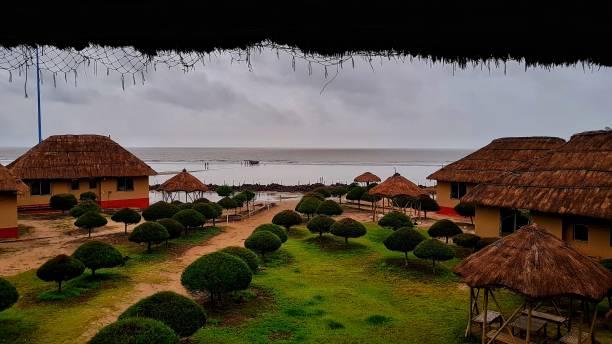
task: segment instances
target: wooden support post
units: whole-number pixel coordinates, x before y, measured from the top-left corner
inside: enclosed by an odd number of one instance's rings
[[[505,328],[507,328],[508,324],[514,319],[516,315],[524,309],[525,305],[525,303],[524,303],[516,309],[512,314],[502,325],[494,334],[487,344],[489,344],[494,343],[496,338],[501,331]]]
[[[527,323],[526,336],[525,343],[528,344],[530,343],[531,336],[531,332],[532,314],[532,305],[531,301],[528,301],[528,316]]]
[[[469,314],[466,331],[465,332],[465,337],[467,338],[469,335],[472,322],[473,314],[473,302],[474,294],[473,289],[474,288],[470,287],[469,312],[468,311]]]
[[[483,313],[482,334],[482,338],[481,343],[484,344],[486,343],[486,337],[487,331],[486,333],[487,323],[488,303],[488,288],[484,287],[484,300]]]

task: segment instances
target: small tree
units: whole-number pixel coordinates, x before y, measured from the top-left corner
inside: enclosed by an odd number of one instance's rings
[[[379,220],[378,224],[383,227],[387,227],[396,230],[403,227],[413,227],[414,225],[411,220],[409,216],[401,212],[393,211],[386,214]]]
[[[194,205],[198,203],[210,203],[210,200],[206,199],[208,198],[202,197],[200,198],[199,198],[193,201]]]
[[[419,258],[424,259],[430,259],[432,262],[433,272],[435,275],[435,261],[446,261],[452,259],[454,256],[454,250],[449,246],[443,243],[436,239],[428,239],[418,244],[414,250],[414,254]]]
[[[179,203],[181,204],[176,204],[176,205],[179,210],[179,211],[189,209],[193,209],[193,204],[191,203]]]
[[[436,238],[444,237],[446,240],[447,245],[448,243],[448,238],[463,233],[461,229],[452,221],[447,219],[443,219],[436,222],[428,229],[428,233],[431,237]]]
[[[223,208],[219,204],[215,203],[197,203],[193,205],[195,210],[199,212],[207,219],[211,219],[213,222],[213,226],[216,226],[215,220],[222,215]]]
[[[111,216],[111,220],[119,223],[123,223],[124,225],[125,234],[127,234],[127,229],[129,224],[138,224],[141,220],[141,216],[138,212],[133,209],[129,208],[123,208],[116,212]]]
[[[381,197],[376,195],[372,195],[367,192],[364,192],[361,197],[361,201],[372,203],[372,207],[374,202],[375,203],[381,200],[382,199]]]
[[[346,195],[348,191],[348,188],[344,186],[336,186],[331,188],[330,187],[330,191],[331,195],[338,198],[338,203],[341,204],[342,204],[342,196]]]
[[[257,271],[259,264],[258,258],[256,254],[252,251],[246,248],[242,247],[234,246],[223,248],[220,252],[226,253],[237,257],[241,259],[250,267],[253,272]]]
[[[252,234],[246,239],[244,243],[245,247],[256,252],[260,253],[263,257],[266,253],[273,252],[277,250],[281,247],[282,243],[279,237],[271,232],[267,231],[259,231]]]
[[[97,199],[97,194],[91,191],[86,191],[88,192],[81,193],[79,197],[79,200],[82,201],[94,201],[94,203]]]
[[[275,215],[272,220],[272,223],[285,227],[288,231],[292,226],[302,223],[303,219],[297,212],[290,210],[283,210]]]
[[[414,250],[416,246],[426,239],[420,232],[416,230],[411,227],[402,227],[390,234],[383,242],[386,248],[392,251],[404,252],[405,265],[408,266],[408,252]]]
[[[348,243],[348,238],[355,238],[363,236],[367,233],[365,226],[359,222],[353,219],[349,218],[345,218],[336,222],[331,226],[330,230],[333,235],[339,236],[345,238],[345,243]]]
[[[176,220],[171,218],[166,218],[168,219],[161,219],[157,221],[160,224],[168,231],[169,237],[168,239],[174,239],[180,237],[185,230],[185,226]]]
[[[438,204],[435,200],[428,196],[420,199],[420,208],[423,212],[424,210],[424,216],[426,220],[427,218],[427,212],[429,211],[433,211],[435,212],[440,210],[440,208]]]
[[[122,265],[125,263],[122,255],[116,248],[109,244],[98,241],[92,241],[83,244],[76,249],[72,256],[82,262],[86,268],[90,268],[94,277],[96,270],[103,268],[111,268]]]
[[[336,202],[332,200],[326,200],[321,203],[317,209],[317,214],[322,215],[326,215],[330,216],[341,215],[343,211],[339,204]]]
[[[237,204],[237,208],[242,208],[247,201],[247,198],[245,194],[241,193],[237,194],[233,197],[232,198],[236,203]]]
[[[253,207],[254,205],[254,201],[256,197],[256,194],[253,192],[249,190],[245,190],[241,192],[244,196],[246,200],[247,210],[248,213],[249,209],[249,202],[253,202]]]
[[[307,227],[311,233],[319,233],[319,237],[322,237],[323,233],[327,233],[330,231],[331,227],[335,222],[335,220],[329,216],[325,215],[318,215],[313,218],[307,223]]]
[[[321,194],[316,192],[310,191],[311,192],[307,192],[303,195],[302,199],[310,197],[319,199],[321,201],[325,200],[325,199],[324,195]]]
[[[199,212],[193,209],[185,209],[187,210],[182,210],[176,213],[172,218],[180,223],[187,229],[199,227],[203,225],[205,221],[205,217]]]
[[[262,224],[255,228],[254,233],[256,232],[263,231],[268,231],[276,235],[280,239],[282,243],[286,242],[288,240],[288,236],[286,230],[281,226],[274,224],[269,223],[271,224]]]
[[[221,197],[227,197],[233,194],[234,192],[233,188],[227,185],[221,185],[216,188],[216,190],[217,194]]]
[[[472,205],[467,204],[463,203],[458,203],[454,208],[455,212],[461,216],[468,217],[470,218],[470,221],[473,225],[473,218],[475,215],[475,207]]]
[[[236,209],[238,206],[237,202],[232,198],[228,197],[225,197],[223,198],[217,202],[223,209],[228,209],[226,210],[232,209]]]
[[[478,236],[473,234],[467,233],[461,233],[463,234],[459,234],[452,237],[453,243],[454,243],[459,246],[466,248],[475,248],[478,242],[481,238]]]
[[[181,278],[181,283],[187,290],[199,292],[207,291],[210,295],[212,300],[220,297],[224,294],[229,292],[246,289],[250,285],[252,278],[252,272],[248,265],[241,259],[229,254],[220,252],[216,252],[202,256],[189,265],[183,272]]]
[[[147,221],[155,221],[164,218],[170,218],[180,210],[176,205],[167,203],[167,202],[160,201],[153,204],[146,209],[142,213],[142,217]]]
[[[17,302],[19,298],[18,292],[14,286],[8,281],[6,279],[0,278],[0,312],[9,308]]]
[[[68,210],[74,207],[78,202],[76,198],[73,194],[66,193],[62,194],[52,195],[50,199],[50,204],[49,204],[52,209],[59,210],[63,213]]]
[[[349,200],[353,201],[357,201],[358,207],[360,210],[361,200],[361,199],[366,190],[364,187],[359,186],[355,186],[348,191],[346,195],[346,199]]]
[[[79,217],[77,219],[74,224],[77,227],[88,230],[88,237],[91,237],[91,233],[93,229],[104,226],[108,223],[107,219],[97,212],[91,211],[85,213]]]
[[[101,210],[100,206],[94,201],[86,200],[71,208],[69,213],[71,217],[77,218],[84,214],[88,212],[94,212],[99,213]]]
[[[165,241],[169,239],[169,234],[164,226],[156,222],[144,222],[134,228],[128,239],[130,241],[138,243],[147,243],[147,252],[150,253],[152,243],[159,243]]]
[[[311,215],[315,214],[319,206],[322,202],[320,199],[313,197],[303,197],[300,201],[296,206],[295,210],[300,213],[307,215],[308,220],[309,219]]]
[[[172,329],[160,321],[148,318],[140,317],[136,318],[129,318],[112,323],[101,329],[87,344],[140,344],[151,343],[180,344],[180,339]]]
[[[58,292],[61,292],[62,288],[62,282],[70,280],[83,274],[85,267],[82,262],[72,257],[62,254],[48,260],[40,267],[39,267],[36,273],[37,277],[42,280],[47,282],[54,281],[58,284]]]
[[[320,187],[318,187],[312,190],[312,192],[318,193],[322,195],[325,198],[331,197],[331,193],[329,189],[329,188],[322,186]]]
[[[154,319],[160,321],[172,329],[177,334],[182,337],[186,337],[192,335],[206,323],[207,318],[206,313],[200,305],[191,299],[171,291],[162,291],[142,299],[130,307],[121,314],[118,319],[121,320],[132,318],[145,318]]]

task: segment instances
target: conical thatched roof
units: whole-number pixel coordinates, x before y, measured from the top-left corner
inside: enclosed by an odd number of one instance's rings
[[[496,139],[484,147],[469,155],[442,168],[426,178],[439,181],[454,182],[478,183],[489,182],[498,177],[502,173],[515,170],[523,166],[529,161],[539,158],[551,150],[559,147],[565,143],[563,139],[555,137],[509,137]]]
[[[583,255],[568,244],[549,233],[545,229],[534,224],[522,227],[514,233],[503,238],[481,250],[471,255],[454,268],[455,273],[461,276],[470,287],[505,287],[531,298],[544,298],[562,296],[573,296],[593,300],[601,300],[612,287],[612,274],[595,261]]]
[[[488,183],[479,185],[472,189],[462,198],[462,202],[489,206],[528,209],[550,213],[567,214],[607,219],[612,220],[612,130],[586,132],[574,135],[567,143],[511,173],[507,173]]]
[[[395,173],[394,175],[386,179],[385,181],[369,190],[368,193],[371,195],[381,196],[384,197],[391,198],[399,196],[407,196],[416,198],[428,194],[425,192],[415,184],[398,173]]]
[[[27,186],[12,174],[7,168],[0,164],[0,192],[23,192],[27,190]]]
[[[183,171],[164,182],[158,189],[159,191],[172,192],[184,191],[185,192],[193,192],[200,191],[204,192],[209,191],[209,188],[202,182],[197,178],[183,169]]]
[[[103,177],[119,177],[156,175],[155,171],[134,155],[106,136],[96,135],[56,135],[48,138],[32,148],[6,167],[20,179],[65,179]]]
[[[354,182],[369,183],[375,182],[379,182],[382,180],[378,176],[370,172],[366,172],[354,178]]]

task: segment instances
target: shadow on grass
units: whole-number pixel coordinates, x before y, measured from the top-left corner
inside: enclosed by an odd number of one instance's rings
[[[125,275],[113,272],[99,272],[93,277],[89,272],[79,277],[64,283],[61,292],[55,290],[51,290],[40,293],[37,298],[40,301],[45,301],[52,302],[65,300],[69,300],[70,303],[79,303],[94,296],[105,289],[113,288],[119,283],[125,283],[130,278]]]
[[[414,258],[409,258],[407,266],[403,258],[386,258],[379,263],[376,267],[378,271],[388,272],[408,278],[417,278],[423,281],[438,281],[443,282],[454,281],[458,281],[459,279],[454,273],[440,262],[436,262],[436,269],[434,274],[431,261]]]
[[[345,239],[329,235],[323,235],[321,238],[317,235],[304,240],[307,244],[318,247],[322,251],[326,251],[333,252],[342,251],[347,252],[364,250],[368,248],[366,245],[353,241],[352,242],[350,238],[347,244],[344,240]]]
[[[290,228],[287,232],[289,238],[297,239],[301,239],[309,236],[311,232],[304,227],[300,226],[295,226]]]
[[[29,320],[23,315],[18,313],[16,314],[6,314],[8,312],[0,313],[0,344],[5,344],[12,343],[10,344],[32,343],[32,333],[36,330],[37,326],[35,322]]]
[[[286,266],[294,262],[294,257],[286,250],[282,248],[274,252],[269,253],[264,256],[260,256],[261,268],[265,269],[266,268],[270,268]]]
[[[220,327],[236,326],[247,320],[256,318],[261,314],[275,307],[276,302],[274,298],[273,293],[263,288],[251,287],[246,291],[238,292],[233,295],[226,295],[221,301],[210,302],[209,298],[205,296],[199,295],[199,300],[203,305],[206,310],[209,319],[208,323]],[[250,295],[247,297],[242,297],[244,293]],[[236,298],[237,294],[241,296]]]

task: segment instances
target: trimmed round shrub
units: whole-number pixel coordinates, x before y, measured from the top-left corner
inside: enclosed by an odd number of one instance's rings
[[[181,223],[174,219],[170,218],[165,218],[167,219],[161,219],[157,221],[160,224],[166,229],[169,235],[169,239],[174,239],[180,237],[185,230],[185,228]]]
[[[470,205],[463,203],[458,203],[454,208],[455,212],[460,215],[465,217],[469,217],[471,222],[473,223],[473,218],[475,215],[475,207],[474,205]]]
[[[466,248],[474,248],[477,244],[478,242],[481,238],[478,236],[473,234],[467,233],[461,233],[463,234],[459,234],[452,237],[453,243],[454,243],[459,246]]]
[[[220,252],[226,253],[237,257],[241,259],[250,267],[253,272],[257,271],[259,264],[257,255],[249,249],[243,247],[233,246],[223,248]]]
[[[216,188],[216,190],[217,194],[222,197],[226,197],[232,195],[234,192],[233,188],[227,185],[221,185]]]
[[[4,310],[9,308],[17,302],[19,298],[18,292],[14,286],[8,281],[6,279],[0,278],[0,312]]]
[[[350,188],[347,193],[345,197],[347,200],[356,201],[357,201],[359,209],[361,204],[361,199],[366,190],[364,187],[359,186],[355,186],[351,188]]]
[[[165,218],[170,218],[180,210],[176,205],[161,201],[160,201],[151,205],[146,209],[142,213],[142,217],[147,221],[154,221]]]
[[[184,209],[186,210],[181,210],[171,217],[171,218],[182,224],[186,229],[199,227],[203,225],[205,221],[205,217],[199,212],[193,209]]]
[[[427,212],[429,211],[433,211],[435,212],[440,210],[440,208],[439,204],[435,200],[428,196],[420,199],[420,209],[425,212],[424,213],[425,218],[427,218]]]
[[[223,209],[219,204],[211,202],[207,203],[195,203],[193,209],[197,211],[205,217],[205,219],[212,219],[214,227],[216,219],[222,215]]]
[[[93,277],[95,274],[96,270],[103,268],[111,268],[122,265],[125,263],[122,255],[116,248],[109,244],[98,241],[92,241],[83,244],[76,249],[72,256],[82,262],[85,267],[91,269]]]
[[[88,192],[81,193],[78,200],[83,201],[89,200],[90,201],[96,201],[97,199],[97,194],[91,191],[86,191]]]
[[[36,273],[37,277],[42,280],[47,282],[54,281],[58,284],[58,292],[61,292],[62,282],[70,280],[83,274],[85,267],[83,263],[77,259],[67,255],[61,254],[49,260],[39,267]]]
[[[223,198],[217,202],[223,209],[234,209],[238,207],[238,203],[232,198],[228,197],[225,197]]]
[[[243,193],[239,193],[232,197],[235,202],[237,203],[238,207],[242,207],[247,200],[247,196]]]
[[[331,197],[331,193],[328,187],[318,187],[314,189],[311,191],[320,194],[325,198]]]
[[[87,343],[90,344],[179,344],[180,340],[174,331],[162,322],[157,320],[146,318],[127,318],[129,319],[120,320],[104,327]]]
[[[330,231],[333,235],[338,236],[345,238],[345,243],[348,243],[348,238],[355,238],[363,236],[367,233],[365,226],[359,222],[353,219],[349,218],[345,218],[336,222],[330,227]]]
[[[494,237],[483,237],[485,238],[481,238],[476,244],[474,248],[474,251],[478,251],[497,241],[500,238]]]
[[[191,203],[181,203],[176,205],[179,210],[193,209],[193,204]]]
[[[99,213],[94,211],[90,211],[85,213],[78,217],[74,224],[77,227],[88,230],[88,237],[91,237],[91,231],[95,228],[105,226],[108,222],[106,218]]]
[[[193,201],[193,203],[194,205],[198,203],[210,203],[210,200],[204,197],[200,197],[202,198],[199,198]]]
[[[111,217],[112,221],[124,224],[125,228],[125,232],[127,235],[127,229],[129,224],[138,224],[141,220],[141,216],[138,212],[133,209],[129,208],[123,208],[114,213]]]
[[[341,200],[343,195],[347,194],[348,190],[349,189],[345,186],[334,186],[336,187],[331,187],[329,190],[332,196],[337,197],[338,197],[339,202],[341,205]]]
[[[309,219],[311,215],[315,214],[318,208],[322,202],[319,198],[311,197],[303,197],[300,201],[296,206],[295,210],[300,213],[307,215]]]
[[[182,337],[186,337],[191,335],[205,325],[207,318],[205,310],[197,303],[191,299],[170,291],[162,291],[142,299],[131,306],[119,316],[119,320],[131,318],[148,318],[160,321],[172,329],[178,335]]]
[[[49,204],[52,209],[59,210],[63,212],[67,211],[76,206],[78,202],[76,198],[73,194],[66,193],[62,194],[52,195],[50,199],[50,204]]]
[[[165,241],[169,239],[169,234],[165,227],[159,223],[150,221],[148,221],[136,226],[128,238],[128,240],[133,242],[140,243],[147,243],[147,252],[151,252],[151,247],[152,243],[157,243]]]
[[[245,197],[247,201],[251,201],[255,199],[256,195],[253,191],[249,190],[244,190],[240,193],[244,194]]]
[[[401,195],[403,196],[397,196],[393,198],[392,199],[392,203],[396,206],[402,208],[406,208],[410,206],[414,206],[414,203],[417,201],[415,197],[405,196]],[[418,205],[416,207],[418,210]]]
[[[244,246],[249,249],[259,253],[263,256],[267,253],[276,251],[281,247],[282,243],[281,239],[276,235],[269,231],[264,230],[252,233],[244,242]]]
[[[401,212],[393,211],[386,214],[379,220],[378,224],[383,227],[387,227],[396,230],[403,227],[412,227],[414,226],[409,216]]]
[[[197,259],[184,270],[181,277],[181,283],[188,290],[201,292],[206,291],[210,294],[213,301],[217,297],[229,292],[246,289],[250,285],[252,278],[252,272],[248,265],[241,259],[229,254],[220,252],[210,253]]]
[[[71,217],[77,218],[88,212],[100,212],[101,210],[100,206],[94,201],[90,201],[88,200],[82,202],[70,209],[69,213]]]
[[[318,199],[322,201],[325,199],[324,195],[321,194],[316,192],[311,191],[306,193],[305,193],[302,198],[314,198]]]
[[[339,204],[336,202],[332,200],[324,200],[319,206],[316,211],[318,215],[326,215],[330,216],[341,215],[343,211]]]
[[[332,218],[326,215],[318,215],[311,219],[306,225],[310,232],[314,233],[318,233],[321,238],[324,233],[330,232],[331,227],[336,221]]]
[[[447,219],[443,219],[436,222],[428,229],[428,233],[431,237],[435,238],[439,238],[443,237],[446,239],[446,243],[448,243],[448,238],[463,233],[461,229],[452,221]]]
[[[414,250],[417,245],[426,240],[425,236],[415,229],[411,227],[402,227],[390,234],[383,242],[386,248],[392,251],[404,252],[405,265],[409,264],[408,263],[408,252]]]
[[[370,203],[381,201],[382,197],[376,195],[372,195],[367,192],[364,192],[361,197],[361,201],[371,202]]]
[[[271,232],[277,236],[281,241],[283,243],[287,241],[288,240],[288,236],[284,228],[278,225],[274,224],[263,224],[255,228],[254,232],[267,231]]]
[[[297,212],[290,210],[283,210],[275,215],[272,220],[272,223],[285,227],[287,230],[291,227],[298,224],[302,223],[302,218]]]
[[[429,239],[424,241],[417,245],[413,252],[418,258],[430,260],[432,261],[433,272],[435,273],[435,261],[445,261],[449,260],[453,258],[455,254],[453,249],[448,245],[443,243],[436,239]]]

